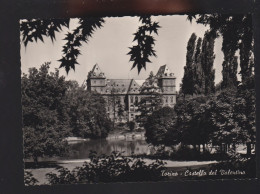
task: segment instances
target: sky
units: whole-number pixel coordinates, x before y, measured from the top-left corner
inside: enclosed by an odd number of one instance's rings
[[[79,65],[76,65],[75,71],[71,70],[67,75],[64,69],[60,69],[60,75],[64,75],[67,80],[76,80],[81,85],[87,78],[88,73],[93,67],[97,63],[105,74],[106,78],[111,79],[146,79],[152,70],[156,74],[160,66],[167,65],[171,71],[176,77],[176,90],[179,91],[179,87],[182,79],[186,62],[187,43],[192,33],[194,33],[199,37],[203,37],[205,32],[208,28],[194,21],[190,23],[185,15],[174,15],[170,16],[153,16],[152,21],[158,21],[161,28],[159,28],[158,35],[153,35],[156,40],[154,49],[155,49],[157,57],[150,57],[151,63],[147,63],[146,71],[143,68],[138,76],[137,68],[131,69],[133,63],[129,62],[130,56],[126,54],[130,51],[129,47],[136,43],[133,42],[134,34],[137,30],[139,24],[139,18],[127,16],[123,17],[106,17],[105,22],[102,28],[96,30],[88,43],[83,43],[81,50],[81,54],[78,59]],[[41,41],[30,43],[25,47],[21,42],[21,69],[22,73],[28,73],[28,69],[32,67],[39,68],[44,62],[51,62],[51,66],[50,70],[54,71],[55,68],[59,68],[59,60],[62,55],[62,47],[65,43],[64,39],[68,29],[64,28],[61,32],[56,34],[56,41],[52,42],[49,38],[44,38],[44,42]],[[218,38],[215,43],[214,49],[216,57],[214,62],[215,74],[215,83],[219,83],[222,78],[221,72],[222,68],[223,56],[221,49],[222,39]],[[77,19],[71,19],[70,27],[70,31],[74,29],[77,25]]]

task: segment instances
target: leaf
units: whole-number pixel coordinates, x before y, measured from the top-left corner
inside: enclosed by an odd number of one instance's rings
[[[137,41],[137,44],[131,47],[129,47],[130,51],[126,54],[130,56],[130,60],[128,60],[133,62],[132,69],[136,67],[137,67],[138,73],[139,74],[140,73],[142,69],[146,69],[146,63],[152,61],[148,58],[152,56],[156,57],[155,50],[152,48],[154,48],[155,40],[151,34],[154,33],[158,35],[158,28],[160,28],[159,23],[157,22],[152,22],[150,16],[141,16],[139,19],[140,22],[142,22],[142,25],[138,27],[138,31],[133,34],[134,36],[133,42]]]
[[[23,40],[24,41],[24,45],[27,46],[28,42],[28,40],[32,40],[32,37],[36,42],[38,38],[39,39],[43,42],[43,36],[50,37],[52,41],[55,40],[55,32],[59,32],[62,28],[62,26],[64,26],[68,28],[69,24],[68,26],[70,20],[69,19],[63,20],[59,19],[55,20],[53,19],[45,20],[41,20],[37,19],[39,20],[23,20],[20,25],[20,29],[23,35],[22,41]]]
[[[75,65],[78,64],[77,59],[80,54],[80,52],[79,48],[82,46],[82,42],[86,42],[87,44],[88,38],[92,36],[95,30],[102,27],[102,24],[106,21],[101,17],[91,17],[87,18],[81,18],[79,21],[79,25],[78,27],[74,29],[72,33],[67,33],[65,38],[63,39],[67,41],[63,47],[63,51],[62,49],[63,54],[62,58],[63,59],[57,60],[61,62],[60,68],[65,68],[65,69],[68,74],[71,68],[75,71]]]

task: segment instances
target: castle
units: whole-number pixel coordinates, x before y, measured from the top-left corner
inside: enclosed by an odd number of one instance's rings
[[[149,86],[149,80],[119,79],[107,79],[105,75],[101,70],[97,63],[93,68],[88,74],[87,83],[87,91],[94,91],[101,94],[107,102],[106,110],[109,117],[116,122],[125,122],[134,120],[139,113],[137,109],[137,105],[141,98],[145,96],[141,91],[143,87]],[[176,78],[173,73],[171,73],[167,65],[162,65],[159,69],[157,73],[154,77],[155,82],[153,83],[158,90],[157,91],[162,95],[163,101],[163,106],[173,107],[176,102],[176,95],[175,80]],[[119,111],[119,108],[123,110]]]

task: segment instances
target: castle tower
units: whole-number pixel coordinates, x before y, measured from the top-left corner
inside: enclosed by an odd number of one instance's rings
[[[106,82],[106,78],[104,74],[101,70],[97,63],[95,64],[92,70],[89,72],[87,80],[87,90],[91,91],[95,91],[102,94],[103,93],[105,92]]]
[[[167,66],[168,65],[164,65],[160,67],[156,75],[156,76],[158,80],[158,86],[161,88],[164,99],[164,106],[168,106],[173,107],[176,102],[176,89],[175,82],[176,78],[174,75]]]

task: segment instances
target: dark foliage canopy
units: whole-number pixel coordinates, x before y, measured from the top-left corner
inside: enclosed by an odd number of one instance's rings
[[[75,72],[75,65],[78,64],[77,58],[81,53],[80,48],[84,42],[88,43],[89,38],[91,38],[96,30],[101,28],[105,22],[105,19],[101,17],[89,17],[87,18],[79,18],[78,25],[76,28],[66,34],[65,40],[66,42],[62,49],[63,54],[61,59],[59,60],[60,64],[60,68],[65,68],[67,74],[72,68]],[[140,16],[141,27],[139,26],[137,31],[134,35],[134,38],[133,42],[137,41],[137,45],[130,47],[129,56],[130,54],[130,59],[133,63],[132,69],[137,67],[139,74],[142,69],[146,69],[146,63],[151,62],[149,57],[156,56],[154,48],[155,40],[152,33],[158,34],[158,30],[160,27],[158,22],[153,22],[150,16]],[[69,30],[70,19],[47,19],[43,20],[37,19],[30,20],[22,20],[20,24],[20,28],[24,44],[26,47],[28,43],[39,40],[44,41],[44,37],[49,38],[53,41],[55,40],[55,34],[66,29]]]
[[[137,41],[137,44],[132,47],[130,47],[130,52],[127,54],[130,55],[130,61],[133,61],[133,64],[132,69],[136,67],[137,66],[138,72],[139,74],[142,68],[146,69],[146,63],[150,63],[151,62],[149,58],[149,57],[154,56],[156,57],[155,51],[153,47],[154,47],[155,41],[154,36],[153,38],[152,33],[158,34],[158,30],[160,27],[158,22],[152,22],[151,17],[149,16],[143,16],[139,18],[142,24],[138,29],[136,33],[134,33],[134,37],[135,36],[133,41]]]

